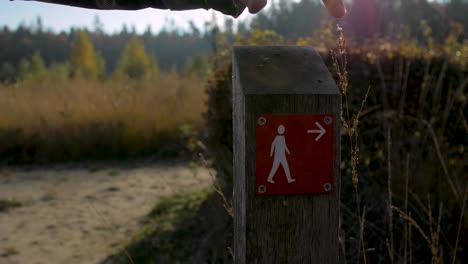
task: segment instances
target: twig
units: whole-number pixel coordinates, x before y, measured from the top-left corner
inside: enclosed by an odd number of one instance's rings
[[[466,185],[465,183],[465,188],[463,200],[462,208],[460,216],[459,224],[458,225],[457,236],[453,255],[452,264],[455,264],[459,240],[460,237],[463,220],[464,215],[468,189],[468,182]]]
[[[437,249],[439,248],[439,244],[441,228],[441,223],[442,215],[443,205],[441,202],[439,205],[439,213],[437,225],[437,229],[435,238],[435,245]],[[438,261],[440,262],[440,258]]]
[[[231,217],[234,217],[234,210],[232,204],[233,203],[229,203],[226,197],[222,191],[218,181],[214,180],[213,183],[214,188],[215,190],[223,200],[223,206],[227,212]]]
[[[401,218],[402,218],[410,223],[410,225],[415,227],[419,232],[426,242],[427,242],[432,254],[433,260],[434,258],[438,264],[438,256],[437,258],[438,252],[437,250],[432,243],[431,239],[426,234],[421,227],[411,216],[407,214],[396,206],[392,206],[392,209],[398,212]]]
[[[433,224],[432,208],[431,204],[430,193],[428,193],[426,199],[427,197],[428,208],[427,210],[429,222],[429,227],[431,239],[431,242],[434,246],[434,242],[435,238],[434,239]]]
[[[464,115],[463,111],[460,109],[459,108],[460,114],[462,118],[463,125],[467,133],[468,133],[468,124]]]
[[[360,239],[363,252],[363,259],[364,263],[367,263],[366,253],[365,253],[366,251],[364,239],[364,235],[365,221],[366,207],[364,206],[362,214],[362,217],[360,221]]]
[[[222,198],[223,202],[223,206],[227,212],[231,217],[234,217],[234,210],[232,205],[233,204],[228,202],[228,200],[224,194],[218,180],[217,180],[215,175],[210,171],[209,174],[211,176],[213,184],[213,187],[220,197]],[[209,167],[209,165],[208,161],[204,156],[202,153],[198,153],[200,161],[205,167]]]
[[[428,127],[432,137],[436,151],[438,157],[442,167],[445,175],[452,191],[455,196],[456,200],[461,206],[462,202],[460,199],[460,195],[449,174],[445,161],[442,156],[439,143],[432,126],[430,123],[425,120],[421,121]]]
[[[363,259],[363,263],[367,263],[367,259],[365,246],[364,237],[364,222],[365,208],[363,211],[362,217],[361,215],[360,202],[358,188],[354,188],[355,192],[356,201],[357,205],[358,219],[360,230],[360,239],[358,249],[358,257],[359,255],[359,253],[362,249]],[[359,257],[357,259],[357,263],[359,263]]]
[[[406,160],[405,179],[405,197],[404,206],[405,214],[409,213],[408,212],[408,196],[409,176],[409,167],[410,155],[411,154],[407,153]],[[404,231],[405,240],[404,243],[404,264],[408,263],[407,262],[407,256],[408,236],[408,223],[405,222]]]
[[[339,86],[344,99],[344,105],[345,103],[344,111],[341,112],[341,119],[344,130],[348,136],[350,141],[351,163],[352,177],[352,181],[356,196],[357,211],[360,230],[360,242],[358,248],[358,252],[360,252],[362,247],[363,258],[363,262],[367,264],[367,259],[364,240],[364,219],[365,211],[363,211],[363,215],[361,216],[360,202],[358,188],[359,176],[357,170],[357,166],[359,163],[359,147],[357,142],[358,136],[358,130],[359,118],[361,117],[365,103],[366,102],[370,92],[370,86],[368,89],[359,111],[351,117],[349,110],[348,97],[348,92],[349,82],[347,68],[347,60],[345,44],[345,40],[342,28],[337,23],[337,31],[339,36],[338,43],[338,52],[331,50],[330,52],[333,64],[337,73],[339,80]]]
[[[389,252],[391,263],[394,263],[394,247],[393,226],[393,220],[392,199],[392,161],[391,157],[392,143],[391,130],[390,127],[387,131],[387,167],[388,177],[387,181],[388,201],[389,225],[389,229],[390,239],[389,244]]]
[[[409,264],[412,264],[412,227],[413,226],[409,225],[409,232],[408,230],[409,234]],[[409,217],[411,217],[411,212],[409,212]]]
[[[432,75],[429,71],[432,63],[431,59],[429,59],[425,67],[423,80],[421,86],[421,93],[419,94],[418,105],[417,116],[422,116],[424,111],[424,107],[428,92],[429,88],[428,88],[430,80],[430,76]]]

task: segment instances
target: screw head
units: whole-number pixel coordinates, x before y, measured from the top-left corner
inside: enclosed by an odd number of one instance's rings
[[[266,191],[266,186],[262,185],[261,184],[258,188],[258,192],[261,194],[265,193]]]
[[[266,124],[266,118],[262,116],[263,117],[259,117],[257,123],[262,126]]]
[[[326,116],[324,119],[325,124],[329,125],[330,124],[332,123],[333,119],[331,116]]]
[[[327,192],[331,191],[332,187],[330,183],[325,183],[323,187],[326,192]]]

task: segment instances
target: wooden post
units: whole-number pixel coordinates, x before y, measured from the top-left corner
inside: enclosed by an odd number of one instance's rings
[[[302,263],[315,263],[326,264],[339,262],[339,244],[338,239],[339,219],[340,167],[340,131],[341,95],[332,77],[317,52],[310,47],[281,46],[261,47],[245,47],[234,47],[233,56],[233,114],[234,136],[234,253],[235,263]],[[286,182],[286,171],[284,158],[271,182],[266,182],[266,177],[273,172],[260,167],[271,166],[280,148],[271,149],[258,141],[271,142],[276,134],[285,140],[287,147],[282,149],[289,165],[291,175],[297,182]],[[308,151],[312,153],[331,153],[329,162],[318,156],[319,164],[307,161],[308,157],[300,157]],[[331,181],[319,186],[303,181],[317,181],[322,184],[318,178],[329,175]],[[301,146],[294,142],[307,137],[307,141]],[[310,170],[297,171],[298,166],[309,166]],[[313,150],[313,144],[322,144],[321,150]],[[305,133],[293,135],[302,129]],[[268,130],[264,124],[271,125]],[[321,133],[321,129],[326,130],[325,134]]]

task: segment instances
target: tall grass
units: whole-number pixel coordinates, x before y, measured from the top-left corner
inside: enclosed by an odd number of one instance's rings
[[[371,67],[364,68],[360,54],[353,54],[349,60],[341,27],[337,26],[339,37],[337,50],[331,52],[331,59],[344,100],[342,118],[344,137],[343,173],[344,191],[342,195],[343,218],[342,245],[347,260],[359,263],[412,263],[416,261],[431,263],[462,263],[466,257],[456,253],[466,248],[466,236],[467,224],[465,207],[466,201],[467,179],[463,167],[467,165],[463,155],[466,145],[466,120],[463,114],[466,109],[466,91],[468,84],[465,65],[442,55],[438,58],[399,53],[395,55],[374,52],[375,57],[369,58]],[[381,84],[370,93],[363,94],[365,81],[372,85]],[[360,66],[368,71],[375,67],[375,75],[364,72],[355,72]],[[360,62],[352,65],[349,79],[348,60]],[[363,107],[368,98],[370,107]],[[352,194],[356,197],[355,201],[348,199]]]
[[[197,76],[180,77],[176,74],[169,74],[152,81],[112,80],[105,81],[65,80],[24,81],[19,83],[0,86],[0,156],[4,161],[19,162],[94,158],[115,158],[139,154],[143,152],[157,152],[163,145],[178,144],[179,136],[191,129],[198,129],[202,124],[202,113],[205,109],[204,81]]]

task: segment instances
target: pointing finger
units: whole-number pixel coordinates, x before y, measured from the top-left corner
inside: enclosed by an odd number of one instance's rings
[[[322,0],[330,15],[331,15],[337,19],[339,19],[343,18],[346,14],[346,8],[342,0]]]

